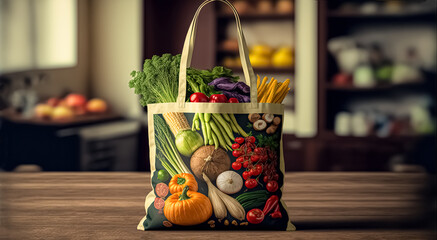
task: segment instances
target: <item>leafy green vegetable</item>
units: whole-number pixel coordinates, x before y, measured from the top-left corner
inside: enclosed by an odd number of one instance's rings
[[[132,78],[129,82],[129,87],[135,89],[135,93],[140,95],[140,101],[141,105],[146,106],[147,104],[158,103],[176,102],[178,91],[179,72],[181,56],[180,54],[174,56],[170,54],[164,54],[161,56],[154,56],[150,59],[145,60],[142,71],[132,71],[130,75]],[[192,68],[187,68],[187,99],[189,99],[190,95],[195,92],[201,92],[209,96],[213,94],[221,93],[221,91],[214,90],[214,86],[208,86],[208,83],[217,78],[222,77],[228,77],[234,81],[238,81],[238,77],[233,77],[232,70],[220,66],[216,66],[211,70],[199,70]]]
[[[265,136],[261,134],[256,136],[258,142],[258,146],[261,147],[269,146],[273,149],[278,149],[279,145],[279,134],[277,133],[271,136]]]
[[[135,88],[135,93],[140,95],[140,103],[144,106],[153,103],[157,103],[176,102],[178,91],[178,83],[180,60],[180,55],[173,56],[170,54],[164,54],[160,57],[155,55],[150,59],[146,59],[143,66],[143,71],[134,71],[130,74],[133,78],[129,83],[129,88]]]
[[[189,96],[195,92],[201,92],[209,96],[213,94],[218,94],[222,91],[215,90],[213,86],[207,85],[213,80],[222,77],[227,77],[236,82],[239,78],[238,76],[234,77],[232,70],[225,68],[221,66],[217,66],[210,70],[199,70],[191,68],[187,68],[187,80],[188,84],[187,91],[187,96]]]
[[[173,176],[180,173],[191,173],[187,166],[186,166],[178,152],[175,144],[171,136],[170,130],[165,121],[165,120],[158,115],[154,114],[155,133],[156,141],[157,157],[161,162],[165,169]]]

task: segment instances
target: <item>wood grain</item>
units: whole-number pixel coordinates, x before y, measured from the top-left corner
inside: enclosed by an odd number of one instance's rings
[[[136,230],[136,226],[144,214],[144,197],[151,190],[149,174],[139,173],[0,173],[0,239],[154,239],[158,238],[185,239],[203,239],[207,238],[222,239],[236,238],[241,239],[263,238],[306,239],[434,239],[436,234],[422,227],[424,215],[428,206],[424,195],[429,177],[423,174],[367,173],[298,173],[286,174],[286,183],[283,197],[289,208],[289,215],[299,230],[294,232],[200,231],[196,232],[154,231],[141,232]]]

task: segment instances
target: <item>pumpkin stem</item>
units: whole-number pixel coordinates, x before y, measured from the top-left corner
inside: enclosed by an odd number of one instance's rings
[[[186,179],[184,178],[178,177],[177,182],[178,185],[183,185],[186,181]]]
[[[189,190],[189,187],[187,186],[185,186],[180,196],[179,197],[179,201],[181,201],[190,199],[191,198],[187,195],[187,191]]]

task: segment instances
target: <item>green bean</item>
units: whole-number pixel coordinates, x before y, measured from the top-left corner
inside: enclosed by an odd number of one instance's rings
[[[222,113],[223,118],[228,122],[231,122],[231,120],[228,114],[226,113]]]
[[[235,114],[229,114],[230,117],[233,122],[240,133],[243,137],[248,137],[248,134],[242,129],[240,125],[238,125],[238,123],[234,115]]]
[[[214,114],[212,118],[215,123],[216,124],[223,135],[223,137],[227,145],[232,146],[232,144],[226,132],[223,127],[216,118]]]
[[[196,124],[195,123],[198,118],[198,113],[195,113],[193,118],[192,127],[192,131],[195,131],[196,129]]]
[[[206,113],[204,114],[205,120],[205,122],[210,122],[211,117],[211,113]]]
[[[226,133],[232,140],[235,139],[234,135],[233,135],[231,127],[230,127],[226,121],[227,120],[224,120],[221,114],[213,113],[213,117],[215,117],[222,126]]]
[[[202,127],[202,131],[204,140],[204,145],[207,145],[208,144],[208,140],[207,136],[205,123],[203,113],[199,113],[199,117],[201,122]]]
[[[223,147],[226,151],[227,147],[226,149],[226,143],[219,129],[215,123],[214,121],[210,121],[210,124],[213,131],[217,137],[221,147]]]
[[[211,136],[212,136],[215,147],[216,150],[219,146],[219,144],[220,144],[218,139],[216,135],[212,130],[211,128]]]

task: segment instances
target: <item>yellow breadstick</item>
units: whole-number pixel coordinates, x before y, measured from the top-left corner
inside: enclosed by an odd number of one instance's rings
[[[279,102],[280,103],[282,103],[288,93],[290,89],[289,87],[286,92],[285,90],[285,93],[281,98]]]
[[[278,100],[279,102],[279,100],[284,93],[285,90],[286,92],[286,89],[280,90],[279,88],[278,91],[276,93],[274,98],[273,99],[273,103],[276,103]]]
[[[258,93],[258,101],[260,101],[261,100],[264,93],[264,91],[266,88],[266,83],[268,79],[267,77],[264,77],[261,84],[260,85]]]
[[[270,88],[268,85],[265,92],[265,94],[263,94],[263,96],[260,102],[265,103],[266,103],[267,100],[271,92],[271,87],[274,86],[270,83],[269,82]]]
[[[272,103],[273,99],[275,95],[276,89],[277,91],[278,86],[276,82],[278,81],[274,80],[274,82],[268,98],[267,101],[267,103]]]
[[[285,80],[279,89],[278,87],[278,91],[282,92],[283,91],[287,89],[290,81],[288,78],[286,81]]]
[[[273,98],[273,102],[276,103],[281,103],[279,102],[281,99],[286,93],[285,91],[286,89],[285,90],[280,93],[279,92],[276,96],[274,100]]]
[[[257,73],[257,89],[259,89],[260,83],[260,77]]]

